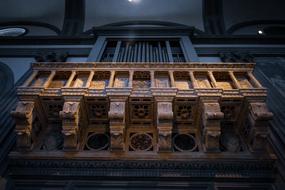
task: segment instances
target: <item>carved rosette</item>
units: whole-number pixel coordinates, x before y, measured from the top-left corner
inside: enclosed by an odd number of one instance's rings
[[[157,105],[157,118],[158,138],[158,151],[161,152],[168,152],[172,151],[172,141],[171,136],[172,138],[173,119],[172,102],[158,102]]]
[[[110,126],[111,146],[111,151],[124,151],[125,149],[124,139],[125,127],[125,112],[126,102],[124,101],[116,101],[112,102],[111,100],[110,106],[110,110],[108,114],[110,121]]]
[[[60,117],[62,120],[62,132],[64,135],[64,149],[67,150],[76,150],[78,146],[78,141],[79,123],[80,103],[81,102],[74,102],[66,101],[64,104],[63,109],[64,110],[60,111]]]
[[[32,147],[32,125],[34,117],[33,112],[35,107],[35,103],[31,101],[19,101],[17,105],[16,110],[11,112],[11,114],[15,121],[16,125],[15,131],[16,131],[18,137],[17,140],[17,148],[22,149],[31,149]]]
[[[248,118],[249,124],[249,133],[247,137],[248,143],[251,151],[259,151],[264,150],[267,141],[268,129],[268,122],[272,119],[273,115],[268,109],[265,103],[263,102],[255,102],[253,103],[249,103],[249,120]]]
[[[203,102],[202,107],[203,112],[202,113],[203,134],[204,146],[205,151],[210,152],[216,152],[220,151],[219,144],[220,140],[221,130],[220,123],[224,116],[225,115],[221,112],[219,103],[213,102]]]

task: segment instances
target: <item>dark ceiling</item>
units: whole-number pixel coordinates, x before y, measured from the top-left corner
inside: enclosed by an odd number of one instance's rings
[[[74,35],[79,34],[95,26],[99,26],[117,22],[141,20],[162,21],[173,22],[194,27],[209,34],[223,34],[229,29],[233,28],[242,34],[254,32],[265,24],[275,23],[275,25],[284,24],[285,16],[284,10],[285,6],[285,0],[279,0],[210,0],[132,0],[132,3],[127,0],[53,0],[24,0],[2,0],[0,3],[0,23],[2,28],[6,26],[24,26],[30,29],[29,35],[56,35],[59,33],[69,35]],[[245,32],[241,28],[247,28]],[[51,28],[57,29],[57,32]]]

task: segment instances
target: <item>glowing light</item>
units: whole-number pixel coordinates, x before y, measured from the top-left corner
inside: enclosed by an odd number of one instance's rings
[[[262,35],[263,33],[263,31],[262,30],[258,30],[258,34]]]
[[[141,0],[128,0],[128,2],[135,4],[140,3]]]

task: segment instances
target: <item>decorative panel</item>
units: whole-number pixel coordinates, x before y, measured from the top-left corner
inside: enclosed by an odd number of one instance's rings
[[[176,87],[177,88],[181,90],[187,90],[193,88],[190,78],[189,72],[174,72],[175,85]]]
[[[155,75],[155,87],[160,88],[168,88],[172,85],[170,85],[170,81],[169,76],[167,72],[156,72]]]
[[[32,82],[31,82],[30,86],[33,87],[40,87],[44,85],[44,84],[48,78],[50,74],[50,72],[39,72]]]
[[[128,87],[129,81],[129,74],[126,72],[119,72],[117,73],[116,74],[116,75],[114,83],[114,87],[117,88],[121,88]]]
[[[71,74],[71,72],[57,72],[55,76],[53,78],[50,84],[49,84],[48,88],[59,88],[64,87]]]
[[[151,84],[150,73],[148,72],[134,72],[133,81],[133,88],[135,89],[139,89],[150,88]]]
[[[216,82],[218,88],[221,88],[227,90],[235,89],[236,88],[233,83],[232,79],[230,78],[229,73],[215,72],[213,74],[215,78]]]
[[[199,89],[200,88],[212,88],[212,83],[207,73],[205,72],[197,72],[193,73],[195,74],[195,78],[197,81]]]
[[[119,152],[125,159],[131,155],[127,152],[142,152],[157,153],[151,158],[160,159],[159,155],[173,153],[172,158],[177,160],[180,154],[200,156],[202,151],[206,156],[209,152],[214,152],[217,157],[234,157],[241,152],[249,152],[248,157],[256,152],[267,155],[267,145],[268,123],[272,116],[265,105],[266,91],[252,75],[254,64],[212,64],[193,63],[189,64],[163,63],[148,64],[132,63],[35,63],[32,68],[34,72],[24,85],[18,88],[19,102],[16,110],[12,112],[16,125],[16,132],[18,137],[17,150],[24,149],[31,150],[77,152],[84,154],[84,151],[94,152],[99,151],[109,152],[112,156]]]
[[[90,88],[101,89],[106,89],[104,88],[108,87],[110,78],[110,72],[108,71],[100,71],[95,73],[92,81],[91,82]]]

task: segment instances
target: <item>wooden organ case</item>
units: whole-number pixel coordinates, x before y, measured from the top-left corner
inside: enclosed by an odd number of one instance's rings
[[[175,167],[184,170],[190,167],[189,171],[216,171],[214,178],[218,178],[217,172],[228,176],[232,173],[247,171],[252,167],[256,171],[267,171],[272,169],[275,158],[267,141],[268,131],[268,123],[273,116],[266,106],[266,91],[253,75],[254,64],[192,63],[33,63],[32,68],[33,72],[25,84],[18,88],[19,101],[16,109],[11,113],[16,123],[16,129],[17,139],[16,148],[10,155],[15,165],[19,164],[21,159],[40,160],[45,159],[85,160],[97,162],[109,160],[123,162],[123,169],[134,161],[143,162],[141,169],[163,169],[162,165],[152,163],[187,163],[178,167],[169,164],[168,168]],[[248,172],[236,178],[242,178],[248,175],[259,175]],[[107,169],[109,166],[100,166],[96,166]],[[190,174],[178,174],[182,176]]]

